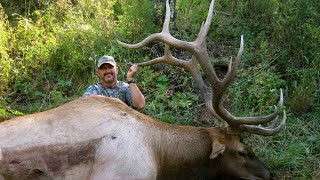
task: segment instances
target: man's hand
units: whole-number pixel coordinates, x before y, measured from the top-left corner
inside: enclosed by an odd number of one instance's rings
[[[129,81],[131,81],[136,76],[138,68],[138,65],[136,64],[132,64],[132,65],[129,69],[128,71],[126,80]]]

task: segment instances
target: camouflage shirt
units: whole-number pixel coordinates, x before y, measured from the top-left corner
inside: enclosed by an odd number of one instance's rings
[[[83,96],[84,97],[91,95],[91,94],[104,95],[104,96],[118,98],[124,102],[128,105],[132,107],[134,107],[133,103],[132,102],[132,96],[131,91],[129,87],[129,84],[126,83],[121,81],[118,81],[116,85],[113,87],[109,87],[105,86],[105,87],[100,83],[94,84],[96,85],[89,86]]]

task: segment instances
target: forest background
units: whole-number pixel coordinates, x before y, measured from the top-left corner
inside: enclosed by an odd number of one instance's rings
[[[266,1],[262,0],[216,0],[215,11],[207,40],[209,53],[213,64],[229,61],[238,51],[241,33],[245,39],[245,48],[236,79],[225,97],[225,105],[236,115],[247,116],[267,114],[271,112],[282,88],[285,94],[285,108],[287,112],[287,125],[285,130],[272,137],[262,137],[248,134],[244,136],[246,142],[251,145],[256,153],[276,175],[277,179],[320,179],[320,130],[319,126],[320,108],[320,46],[320,3],[316,0],[291,0],[287,1],[277,0]],[[160,32],[165,14],[165,5],[163,0],[13,0],[0,0],[0,122],[14,116],[44,111],[80,97],[88,86],[99,81],[95,75],[96,62],[99,57],[105,54],[114,56],[120,66],[120,80],[125,80],[126,71],[131,63],[144,61],[163,55],[163,43],[154,43],[144,48],[137,50],[123,48],[116,43],[116,39],[135,44],[152,33]],[[141,68],[137,78],[137,83],[146,97],[146,107],[142,112],[168,123],[210,126],[217,122],[206,111],[196,85],[189,74],[178,68],[162,64],[149,67]],[[190,41],[194,40],[202,23],[206,18],[210,0],[171,0],[171,7],[174,11],[171,23],[171,32],[175,38]],[[177,57],[189,57],[189,53],[179,50],[173,50]]]

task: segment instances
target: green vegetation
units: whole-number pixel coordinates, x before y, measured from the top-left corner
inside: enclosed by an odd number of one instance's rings
[[[271,112],[279,94],[280,87],[284,90],[287,115],[287,126],[284,131],[272,137],[263,137],[251,135],[245,135],[246,142],[251,144],[257,154],[276,175],[280,179],[319,179],[320,169],[320,127],[319,123],[320,111],[320,17],[318,0],[265,1],[261,0],[220,1],[216,0],[215,13],[208,36],[208,50],[213,62],[228,60],[237,53],[241,33],[245,39],[245,49],[236,80],[230,88],[225,100],[226,106],[236,115],[248,116],[266,114]],[[137,50],[125,49],[116,43],[116,38],[129,43],[137,43],[151,33],[161,31],[164,15],[164,5],[162,1],[132,0],[59,0],[55,1],[47,0],[12,1],[4,0],[0,5],[0,121],[14,116],[42,111],[54,107],[81,96],[88,85],[97,81],[94,71],[96,60],[103,54],[114,55],[121,67],[120,79],[124,79],[129,64],[133,62],[142,62],[163,54],[163,43],[154,43],[145,48]],[[162,64],[151,67],[141,68],[137,81],[147,99],[147,106],[143,112],[163,121],[176,124],[188,124],[208,126],[215,120],[203,116],[205,111],[202,100],[198,95],[197,86],[190,76],[181,69]],[[177,0],[175,18],[171,26],[171,32],[176,38],[193,41],[207,15],[209,1],[193,0]],[[174,50],[175,55],[182,58],[190,56],[186,51]]]

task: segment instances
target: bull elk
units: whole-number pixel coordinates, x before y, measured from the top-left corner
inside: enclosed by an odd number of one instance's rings
[[[198,84],[207,108],[214,116],[223,121],[227,122],[228,127],[199,127],[170,125],[152,118],[136,111],[117,99],[95,95],[84,98],[80,98],[48,111],[14,118],[0,124],[0,179],[77,179],[266,179],[273,179],[270,173],[254,154],[250,148],[241,141],[240,133],[245,131],[251,133],[268,136],[278,133],[285,125],[286,115],[283,110],[283,117],[280,124],[277,120],[282,111],[283,96],[281,91],[278,105],[272,114],[260,117],[235,117],[222,106],[222,96],[234,77],[243,51],[243,37],[241,36],[240,49],[234,63],[230,62],[229,69],[224,78],[220,80],[210,62],[206,47],[206,36],[212,19],[214,0],[211,1],[208,15],[206,21],[202,26],[196,40],[192,42],[181,41],[171,36],[169,32],[170,10],[168,0],[166,4],[166,16],[162,32],[150,35],[140,43],[132,45],[119,42],[123,46],[131,48],[140,48],[154,41],[160,41],[165,43],[165,51],[164,56],[139,64],[140,66],[150,65],[162,62],[183,68],[189,71]],[[180,48],[188,51],[192,54],[192,58],[188,60],[176,59],[170,52],[170,47]],[[202,67],[208,78],[212,91],[209,90],[199,72],[198,63]],[[259,126],[273,120],[277,123],[269,127]]]

